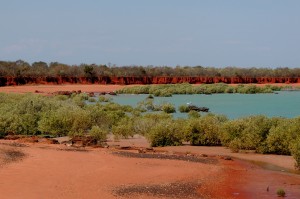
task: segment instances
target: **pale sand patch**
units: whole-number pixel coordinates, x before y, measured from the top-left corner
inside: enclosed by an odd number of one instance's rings
[[[49,94],[58,91],[76,91],[80,90],[83,92],[111,92],[116,91],[123,88],[128,87],[139,86],[143,86],[141,85],[111,85],[89,84],[74,84],[52,85],[31,85],[27,84],[29,85],[14,86],[10,86],[0,87],[0,92],[11,93],[35,93],[35,91],[38,91],[42,93]],[[285,84],[277,83],[275,84],[244,84],[246,85],[250,85],[263,86],[267,85],[284,86],[300,87],[300,83],[292,84]],[[236,86],[239,84],[227,84],[232,86]],[[193,86],[198,86],[202,84],[200,84],[193,84]]]
[[[30,85],[14,86],[10,86],[0,87],[0,92],[11,93],[34,93],[37,91],[41,92],[46,94],[51,93],[58,91],[76,91],[81,90],[81,92],[112,92],[123,88],[127,86],[121,85],[105,85],[93,84],[89,85],[77,84],[65,84],[63,85]],[[133,85],[128,85],[131,86],[135,86]]]

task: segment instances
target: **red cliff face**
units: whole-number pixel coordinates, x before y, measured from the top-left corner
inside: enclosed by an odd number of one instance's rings
[[[260,77],[256,78],[250,77],[200,77],[202,76],[194,77],[183,76],[179,77],[160,76],[148,77],[110,77],[106,76],[92,77],[64,77],[61,76],[57,77],[0,77],[0,86],[24,85],[25,84],[117,84],[121,85],[140,84],[175,84],[179,83],[202,84],[222,83],[231,84],[245,84],[254,83],[258,84],[279,83],[287,83],[285,84],[294,83],[300,83],[300,77],[295,78],[281,77]]]

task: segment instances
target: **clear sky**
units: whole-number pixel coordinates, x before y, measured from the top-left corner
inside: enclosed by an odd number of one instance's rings
[[[135,65],[165,65],[172,66],[197,65],[223,67],[228,66],[253,67],[300,67],[300,0],[50,0],[0,0],[0,60],[13,61],[20,59],[30,62],[39,61],[51,62],[56,61],[69,64],[94,63],[98,64]]]

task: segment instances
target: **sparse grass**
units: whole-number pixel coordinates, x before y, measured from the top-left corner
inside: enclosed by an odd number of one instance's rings
[[[96,102],[96,99],[92,97],[89,97],[88,101],[91,102]]]
[[[286,194],[284,190],[280,188],[280,189],[277,190],[277,196],[280,197],[285,197]]]
[[[3,156],[3,161],[4,163],[8,163],[17,161],[21,160],[25,157],[25,153],[22,152],[22,151],[12,148],[5,149],[7,148],[3,149],[0,149],[0,154],[4,155]]]
[[[137,185],[125,186],[121,187],[117,187],[114,191],[118,196],[122,196],[127,198],[131,197],[135,195],[140,195],[138,196],[145,195],[152,196],[158,198],[184,198],[188,199],[193,198],[199,198],[199,193],[197,192],[197,188],[201,185],[197,182],[173,182],[175,183],[161,184],[157,184]]]

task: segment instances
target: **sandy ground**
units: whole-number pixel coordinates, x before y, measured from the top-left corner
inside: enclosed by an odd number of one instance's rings
[[[80,90],[83,92],[110,92],[115,91],[121,89],[125,87],[124,85],[105,85],[93,84],[89,85],[75,84],[65,84],[63,85],[30,85],[16,86],[12,86],[0,87],[0,92],[11,93],[33,93],[36,91],[38,91],[42,93],[52,93],[58,91],[76,91]]]
[[[243,199],[268,198],[277,198],[276,194],[277,188],[283,188],[287,194],[287,198],[300,199],[300,175],[281,171],[268,170],[243,159],[260,160],[259,156],[246,154],[240,154],[240,158],[235,158],[234,154],[222,147],[190,147],[186,146],[176,147],[154,148],[156,150],[165,152],[157,158],[143,158],[118,155],[121,151],[117,150],[112,146],[149,146],[141,136],[137,138],[115,142],[109,141],[110,148],[76,148],[59,145],[26,144],[19,146],[11,145],[12,141],[0,140],[0,188],[1,198],[15,199],[20,198],[29,199],[42,198],[92,198],[121,198],[139,198],[143,199],[160,198],[214,198],[221,199],[238,198]],[[3,163],[3,149],[10,149],[23,152],[25,156],[20,160]],[[277,159],[273,162],[286,162],[283,156],[271,156],[265,155],[265,160]],[[189,161],[164,158],[170,156],[177,156],[179,152]],[[199,157],[195,154],[205,154],[209,157],[201,157],[199,162],[190,161],[188,158]],[[126,154],[133,154],[142,155],[133,150],[125,151]],[[232,156],[232,160],[224,160],[227,156]],[[193,154],[191,157],[184,153]]]
[[[92,84],[88,85],[84,84],[65,84],[63,85],[32,85],[12,86],[0,87],[0,92],[4,92],[9,93],[13,92],[14,93],[33,93],[36,91],[38,91],[45,94],[52,93],[58,91],[76,91],[80,90],[83,92],[110,92],[114,91],[127,87],[138,86],[136,85],[106,85]],[[299,87],[300,83],[296,84],[269,84],[271,85],[282,86],[286,86]],[[255,85],[259,86],[263,86],[266,84],[252,84]],[[235,86],[238,84],[231,84],[229,85]],[[194,84],[196,86],[200,84]]]

